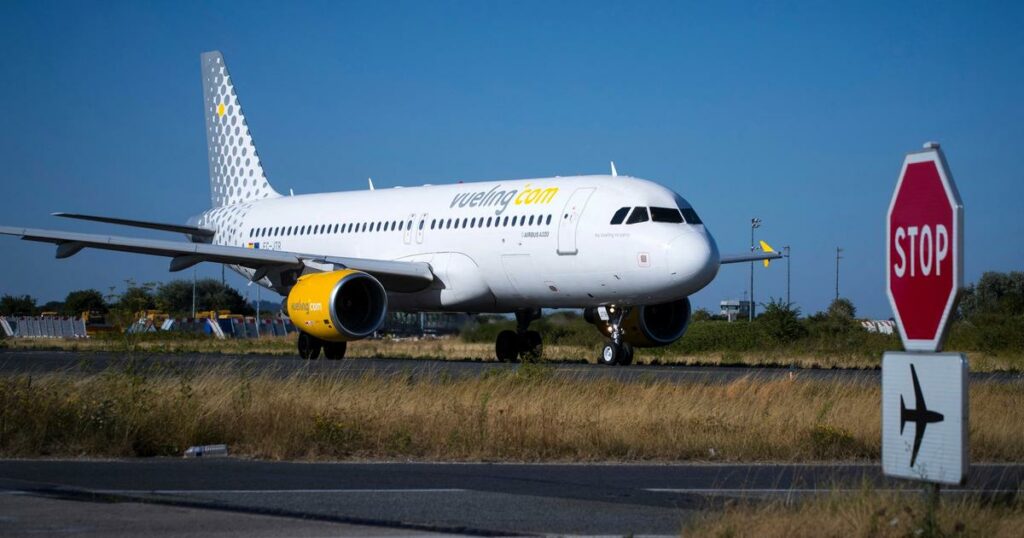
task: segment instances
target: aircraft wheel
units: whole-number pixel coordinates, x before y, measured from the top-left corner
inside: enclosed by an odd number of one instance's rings
[[[347,342],[325,342],[323,345],[324,356],[329,360],[340,360],[344,358],[347,348]]]
[[[318,359],[321,353],[322,344],[320,340],[300,330],[298,340],[298,352],[300,357],[304,359],[311,360]]]
[[[619,361],[623,354],[623,350],[621,346],[611,341],[605,343],[598,358],[598,363],[609,366],[613,366],[619,364]]]
[[[622,355],[619,359],[618,364],[623,366],[632,364],[634,357],[634,347],[630,344],[625,342],[621,344],[622,351]]]
[[[498,361],[503,362],[514,362],[517,360],[519,351],[519,341],[517,333],[508,329],[500,332],[497,336],[495,350]]]
[[[540,333],[536,331],[527,331],[519,336],[519,349],[520,357],[526,360],[539,360],[543,355],[543,345]]]

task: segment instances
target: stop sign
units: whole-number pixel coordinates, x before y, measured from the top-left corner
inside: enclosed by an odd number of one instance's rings
[[[940,351],[945,338],[950,314],[955,307],[963,282],[963,206],[942,152],[937,143],[928,143],[922,152],[909,154],[905,159],[887,214],[887,291],[905,349],[915,351]]]

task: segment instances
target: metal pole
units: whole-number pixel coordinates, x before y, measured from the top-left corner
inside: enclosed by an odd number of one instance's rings
[[[843,249],[839,247],[836,247],[836,267],[835,290],[835,299],[838,300],[840,296],[839,291],[839,260],[842,259],[841,253],[843,252]]]
[[[196,271],[197,270],[193,269],[193,276],[192,299],[192,318],[195,319],[196,315]]]
[[[788,307],[791,304],[790,293],[790,285],[791,281],[790,276],[790,246],[785,246],[784,248],[787,266],[787,275],[786,282],[787,280],[786,291],[786,301]]]
[[[750,263],[750,296],[748,312],[749,312],[749,321],[753,322],[755,315],[755,311],[756,309],[754,295],[754,263],[753,259]],[[752,254],[755,250],[754,237],[754,230],[759,227],[761,223],[761,219],[755,217],[751,219],[751,242],[750,247]]]

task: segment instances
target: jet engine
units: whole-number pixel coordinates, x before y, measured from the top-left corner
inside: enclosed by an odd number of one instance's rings
[[[380,282],[369,274],[359,271],[346,269],[335,271],[309,274],[300,277],[289,293],[286,300],[286,312],[296,328],[323,341],[332,342],[343,342],[361,339],[371,335],[383,324],[387,311],[387,294]]]
[[[632,307],[622,322],[622,339],[636,347],[656,347],[668,345],[682,337],[688,326],[691,314],[690,302],[688,298],[661,304]],[[584,318],[595,326],[604,335],[609,335],[611,331],[608,321],[601,320],[596,308],[589,308],[584,311]]]

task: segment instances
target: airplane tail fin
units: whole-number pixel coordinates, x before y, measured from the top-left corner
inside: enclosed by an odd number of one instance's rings
[[[214,208],[279,196],[267,180],[236,93],[234,82],[229,73],[222,54],[218,51],[201,53],[202,76],[204,99],[204,109],[208,146],[209,169],[211,192],[211,206]]]
[[[762,240],[761,239],[760,245],[763,252],[770,253],[774,253],[775,251],[769,244]],[[763,262],[765,268],[769,267],[770,261],[769,259],[764,259]]]

